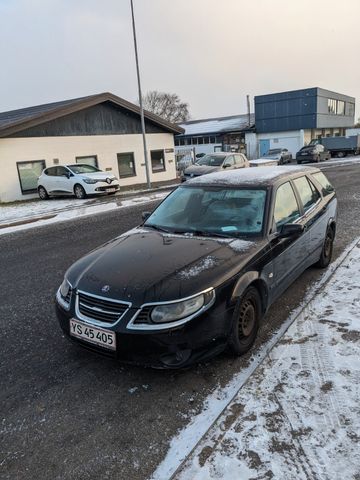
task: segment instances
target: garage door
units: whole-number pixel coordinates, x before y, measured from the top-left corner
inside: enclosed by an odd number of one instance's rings
[[[271,149],[276,148],[287,148],[292,154],[294,158],[297,152],[302,147],[300,137],[280,137],[278,138],[274,138],[270,140],[270,147]]]

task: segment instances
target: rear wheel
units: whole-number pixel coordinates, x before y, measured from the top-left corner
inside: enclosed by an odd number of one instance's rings
[[[77,199],[84,199],[86,197],[86,193],[84,189],[80,184],[76,184],[74,187],[74,193]]]
[[[43,186],[39,186],[38,189],[38,194],[41,200],[45,200],[49,198],[49,196],[46,190]]]
[[[333,228],[329,227],[326,233],[326,236],[324,242],[323,247],[320,258],[315,264],[316,267],[321,268],[325,268],[330,264],[333,252],[334,232]]]
[[[338,152],[337,152],[336,156],[337,158],[341,158],[345,157],[345,153],[340,151]]]
[[[228,344],[231,351],[236,355],[241,355],[247,352],[251,348],[255,341],[259,327],[261,316],[261,300],[258,290],[254,287],[249,287],[238,302],[234,310],[233,319],[232,330],[230,335]]]

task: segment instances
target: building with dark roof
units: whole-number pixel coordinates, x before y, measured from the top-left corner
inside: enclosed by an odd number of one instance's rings
[[[2,171],[0,178],[0,202],[5,202],[30,198],[37,194],[36,186],[37,178],[45,167],[75,163],[87,163],[92,164],[105,171],[110,171],[120,178],[120,185],[125,187],[146,184],[145,166],[141,131],[140,110],[138,106],[110,93],[103,93],[84,97],[36,106],[0,113],[0,160]],[[174,156],[174,134],[180,134],[184,131],[182,127],[171,123],[149,112],[145,112],[145,122],[149,154],[151,181],[160,184],[176,178],[176,170]]]

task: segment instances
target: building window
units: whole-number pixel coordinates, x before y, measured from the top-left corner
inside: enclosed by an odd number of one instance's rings
[[[163,171],[165,171],[165,159],[164,150],[153,150],[149,153],[151,153],[151,158],[152,172],[155,173]]]
[[[38,161],[17,162],[17,167],[20,184],[21,190],[23,194],[37,193],[37,180],[46,166],[45,160],[36,160]]]
[[[344,115],[345,113],[345,102],[343,101],[338,100],[337,103],[337,115]]]
[[[352,103],[347,104],[349,105],[348,108],[348,115],[350,116],[354,116],[355,112],[355,105]]]
[[[178,140],[176,137],[174,141],[175,145],[175,146],[179,146],[180,144],[179,138]]]
[[[328,99],[328,113],[330,114],[341,115],[345,115],[345,102],[340,100],[330,99]]]
[[[96,155],[92,155],[88,156],[83,156],[75,157],[76,163],[90,165],[94,167],[98,168],[98,164],[97,157]]]
[[[129,177],[136,176],[135,164],[134,153],[130,152],[131,153],[123,153],[117,154],[118,167],[119,173],[120,178],[125,178]]]

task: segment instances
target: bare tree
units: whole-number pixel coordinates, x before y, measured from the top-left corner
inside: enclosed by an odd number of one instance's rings
[[[189,104],[181,101],[180,97],[176,94],[154,91],[148,91],[143,97],[143,105],[145,109],[155,114],[172,123],[180,123],[190,119],[189,110]]]

